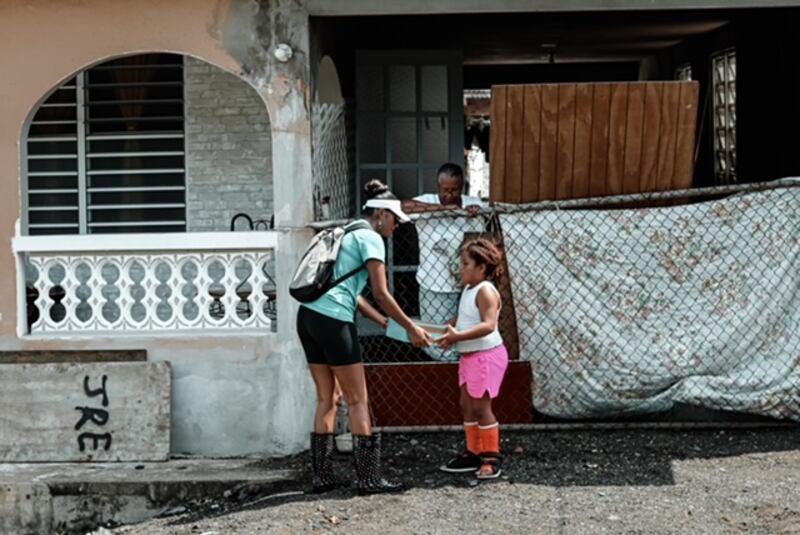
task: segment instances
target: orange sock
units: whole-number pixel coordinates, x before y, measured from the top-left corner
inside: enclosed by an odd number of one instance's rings
[[[481,453],[500,453],[500,435],[499,424],[496,422],[487,426],[479,426],[478,430],[480,437],[481,447],[482,445]]]
[[[466,438],[467,450],[476,455],[481,454],[481,437],[479,429],[478,422],[463,422]]]

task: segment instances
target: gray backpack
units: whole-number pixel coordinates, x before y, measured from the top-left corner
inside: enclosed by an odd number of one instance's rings
[[[364,269],[365,264],[345,274],[338,278],[334,278],[334,269],[341,245],[346,234],[355,230],[372,228],[370,224],[363,220],[357,220],[343,227],[339,227],[323,230],[314,236],[299,263],[289,286],[289,292],[291,296],[301,303],[309,303],[315,301],[332,288]]]

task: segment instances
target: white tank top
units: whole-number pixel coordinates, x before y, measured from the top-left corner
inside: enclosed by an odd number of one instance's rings
[[[485,280],[471,288],[464,287],[460,299],[456,327],[459,332],[467,330],[481,323],[480,311],[477,302],[477,295],[481,288],[488,285],[497,295],[500,298],[499,292],[490,281]],[[503,343],[502,339],[496,326],[493,332],[485,336],[475,339],[458,342],[456,344],[456,348],[459,353],[468,353],[487,350],[497,347]],[[499,316],[500,308],[498,307],[498,316],[497,320],[499,321]]]

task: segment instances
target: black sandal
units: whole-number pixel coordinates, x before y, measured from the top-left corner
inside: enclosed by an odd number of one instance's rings
[[[498,452],[485,452],[480,454],[481,465],[475,473],[477,479],[485,480],[486,479],[494,479],[500,476],[502,472],[502,470],[500,466],[502,458],[501,454]],[[484,467],[489,467],[492,472],[483,473]]]

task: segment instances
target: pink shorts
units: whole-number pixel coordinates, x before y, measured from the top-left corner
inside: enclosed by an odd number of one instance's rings
[[[466,384],[467,391],[472,398],[481,399],[487,391],[491,399],[497,397],[508,365],[508,353],[505,345],[501,345],[488,350],[462,354],[459,363],[459,386]]]

